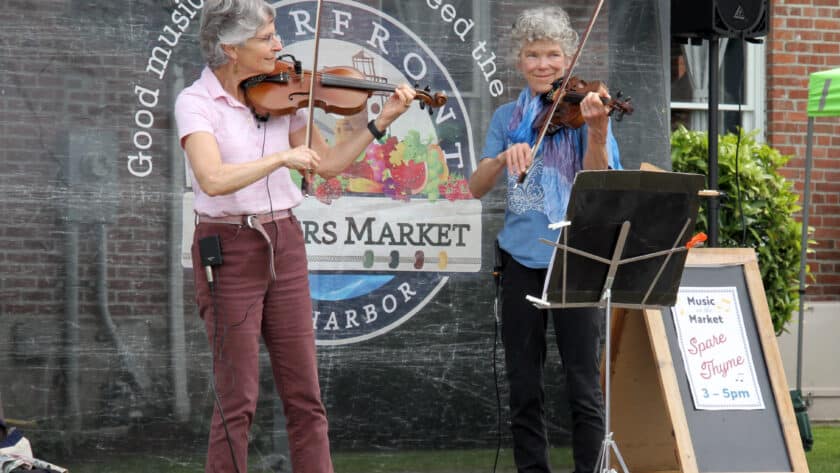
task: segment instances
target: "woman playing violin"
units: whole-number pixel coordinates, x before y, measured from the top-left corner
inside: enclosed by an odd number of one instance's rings
[[[540,95],[552,90],[552,84],[565,74],[578,43],[578,35],[571,27],[567,12],[554,6],[525,10],[518,17],[511,32],[516,66],[526,83],[517,100],[500,106],[491,119],[480,164],[470,178],[470,190],[477,199],[487,193],[502,175],[506,179],[507,197],[504,225],[498,237],[502,264],[501,291],[502,334],[507,376],[510,387],[510,410],[515,462],[519,472],[549,472],[544,406],[543,369],[546,357],[546,321],[551,317],[564,372],[571,413],[573,452],[576,473],[593,473],[604,434],[603,404],[600,386],[600,363],[601,315],[597,308],[551,310],[539,310],[526,300],[525,295],[541,293],[553,248],[538,242],[539,237],[555,242],[559,231],[548,229],[549,223],[564,220],[572,184],[576,173],[581,170],[620,169],[618,148],[610,128],[608,109],[601,98],[608,96],[606,89],[588,93],[579,105],[585,123],[581,128],[562,127],[550,136],[545,136],[532,165],[531,151],[537,141],[538,129],[534,122],[547,105]],[[520,175],[527,171],[526,179],[519,184]]]
[[[302,193],[292,180],[289,172],[316,173],[327,178],[337,175],[355,159],[373,139],[409,108],[416,92],[405,85],[396,88],[379,115],[365,131],[331,148],[314,128],[310,147],[306,147],[307,111],[260,119],[250,109],[240,84],[250,77],[271,72],[282,45],[275,31],[274,9],[262,0],[205,0],[200,21],[200,46],[207,65],[198,80],[179,94],[174,108],[180,141],[187,157],[195,193],[194,208],[197,220],[192,250],[196,297],[213,353],[214,383],[218,398],[211,422],[206,472],[247,472],[248,433],[255,412],[259,383],[259,338],[265,341],[276,387],[283,401],[289,439],[292,468],[299,473],[332,473],[326,416],[319,389],[306,256],[301,226],[291,210],[302,202]],[[221,248],[221,260],[208,260],[204,249]],[[213,245],[216,236],[221,245]]]

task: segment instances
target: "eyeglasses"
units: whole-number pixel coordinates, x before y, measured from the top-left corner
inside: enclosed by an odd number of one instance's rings
[[[281,46],[283,43],[282,39],[279,34],[274,33],[264,34],[266,35],[252,37],[251,39],[253,39],[269,44],[276,40]]]
[[[564,54],[555,52],[546,54],[541,54],[530,52],[526,52],[520,54],[520,61],[527,64],[537,64],[544,60],[550,63],[556,64],[557,63],[565,63],[566,57]]]

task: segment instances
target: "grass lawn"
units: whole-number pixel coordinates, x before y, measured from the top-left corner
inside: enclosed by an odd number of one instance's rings
[[[840,425],[822,425],[816,426],[812,425],[812,431],[814,438],[814,446],[811,452],[806,452],[810,473],[835,473],[840,472]]]
[[[433,452],[425,451],[410,452],[347,454],[334,454],[334,465],[336,473],[391,473],[396,472],[415,473],[486,473],[492,470],[496,454],[495,450],[444,451]],[[570,450],[566,448],[551,449],[550,457],[554,473],[562,473],[570,471],[572,462]],[[511,449],[504,449],[500,452],[496,472],[514,472],[515,470]]]
[[[360,453],[334,453],[335,471],[339,473],[487,473],[492,470],[495,453],[494,449],[460,451],[450,450],[428,451],[403,451]],[[203,471],[203,458],[184,458],[174,459],[161,453],[153,455],[130,452],[117,457],[99,458],[95,463],[73,464],[62,464],[73,473],[95,473],[104,472],[139,473],[163,471],[170,473],[194,473]],[[814,448],[806,454],[810,473],[840,473],[840,425],[813,425],[812,429],[815,439]],[[554,473],[564,473],[570,471],[571,459],[569,449],[552,449],[551,456]],[[500,473],[515,472],[511,450],[505,447],[501,452],[496,471]],[[252,456],[250,473],[261,473],[270,470],[257,468],[258,459]]]
[[[333,453],[334,468],[337,473],[488,473],[492,468],[496,451],[484,450],[397,451],[389,452]],[[164,471],[168,473],[195,473],[203,471],[203,458],[181,458],[175,459],[159,454],[155,456],[127,453],[123,455],[97,459],[93,462],[59,465],[69,469],[71,473],[93,473],[119,471],[121,473],[144,473],[152,471]],[[571,460],[570,451],[564,448],[551,450],[552,469],[556,473],[566,473],[570,471]],[[502,449],[496,470],[498,473],[515,471],[511,450]],[[259,459],[251,454],[249,469],[250,473],[269,473],[270,469],[259,467]]]

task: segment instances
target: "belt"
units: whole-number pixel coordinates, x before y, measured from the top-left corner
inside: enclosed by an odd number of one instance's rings
[[[277,220],[288,218],[292,215],[291,210],[285,209],[262,214],[237,215],[214,217],[197,214],[198,223],[216,223],[246,226],[259,232],[268,245],[270,254],[269,261],[269,268],[272,280],[276,281],[276,275],[274,263],[274,250],[271,240],[263,226],[265,224]]]

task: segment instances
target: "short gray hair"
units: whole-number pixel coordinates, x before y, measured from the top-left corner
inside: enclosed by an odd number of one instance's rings
[[[577,50],[579,38],[578,33],[572,29],[569,15],[560,7],[548,6],[550,7],[540,7],[524,10],[516,19],[513,25],[511,36],[513,47],[511,52],[513,61],[516,62],[523,47],[528,43],[539,40],[550,40],[558,43],[566,55],[571,55]]]
[[[202,55],[210,68],[215,69],[227,63],[229,59],[221,45],[241,45],[267,23],[274,20],[275,14],[273,8],[263,0],[205,0],[200,21],[199,39]]]

